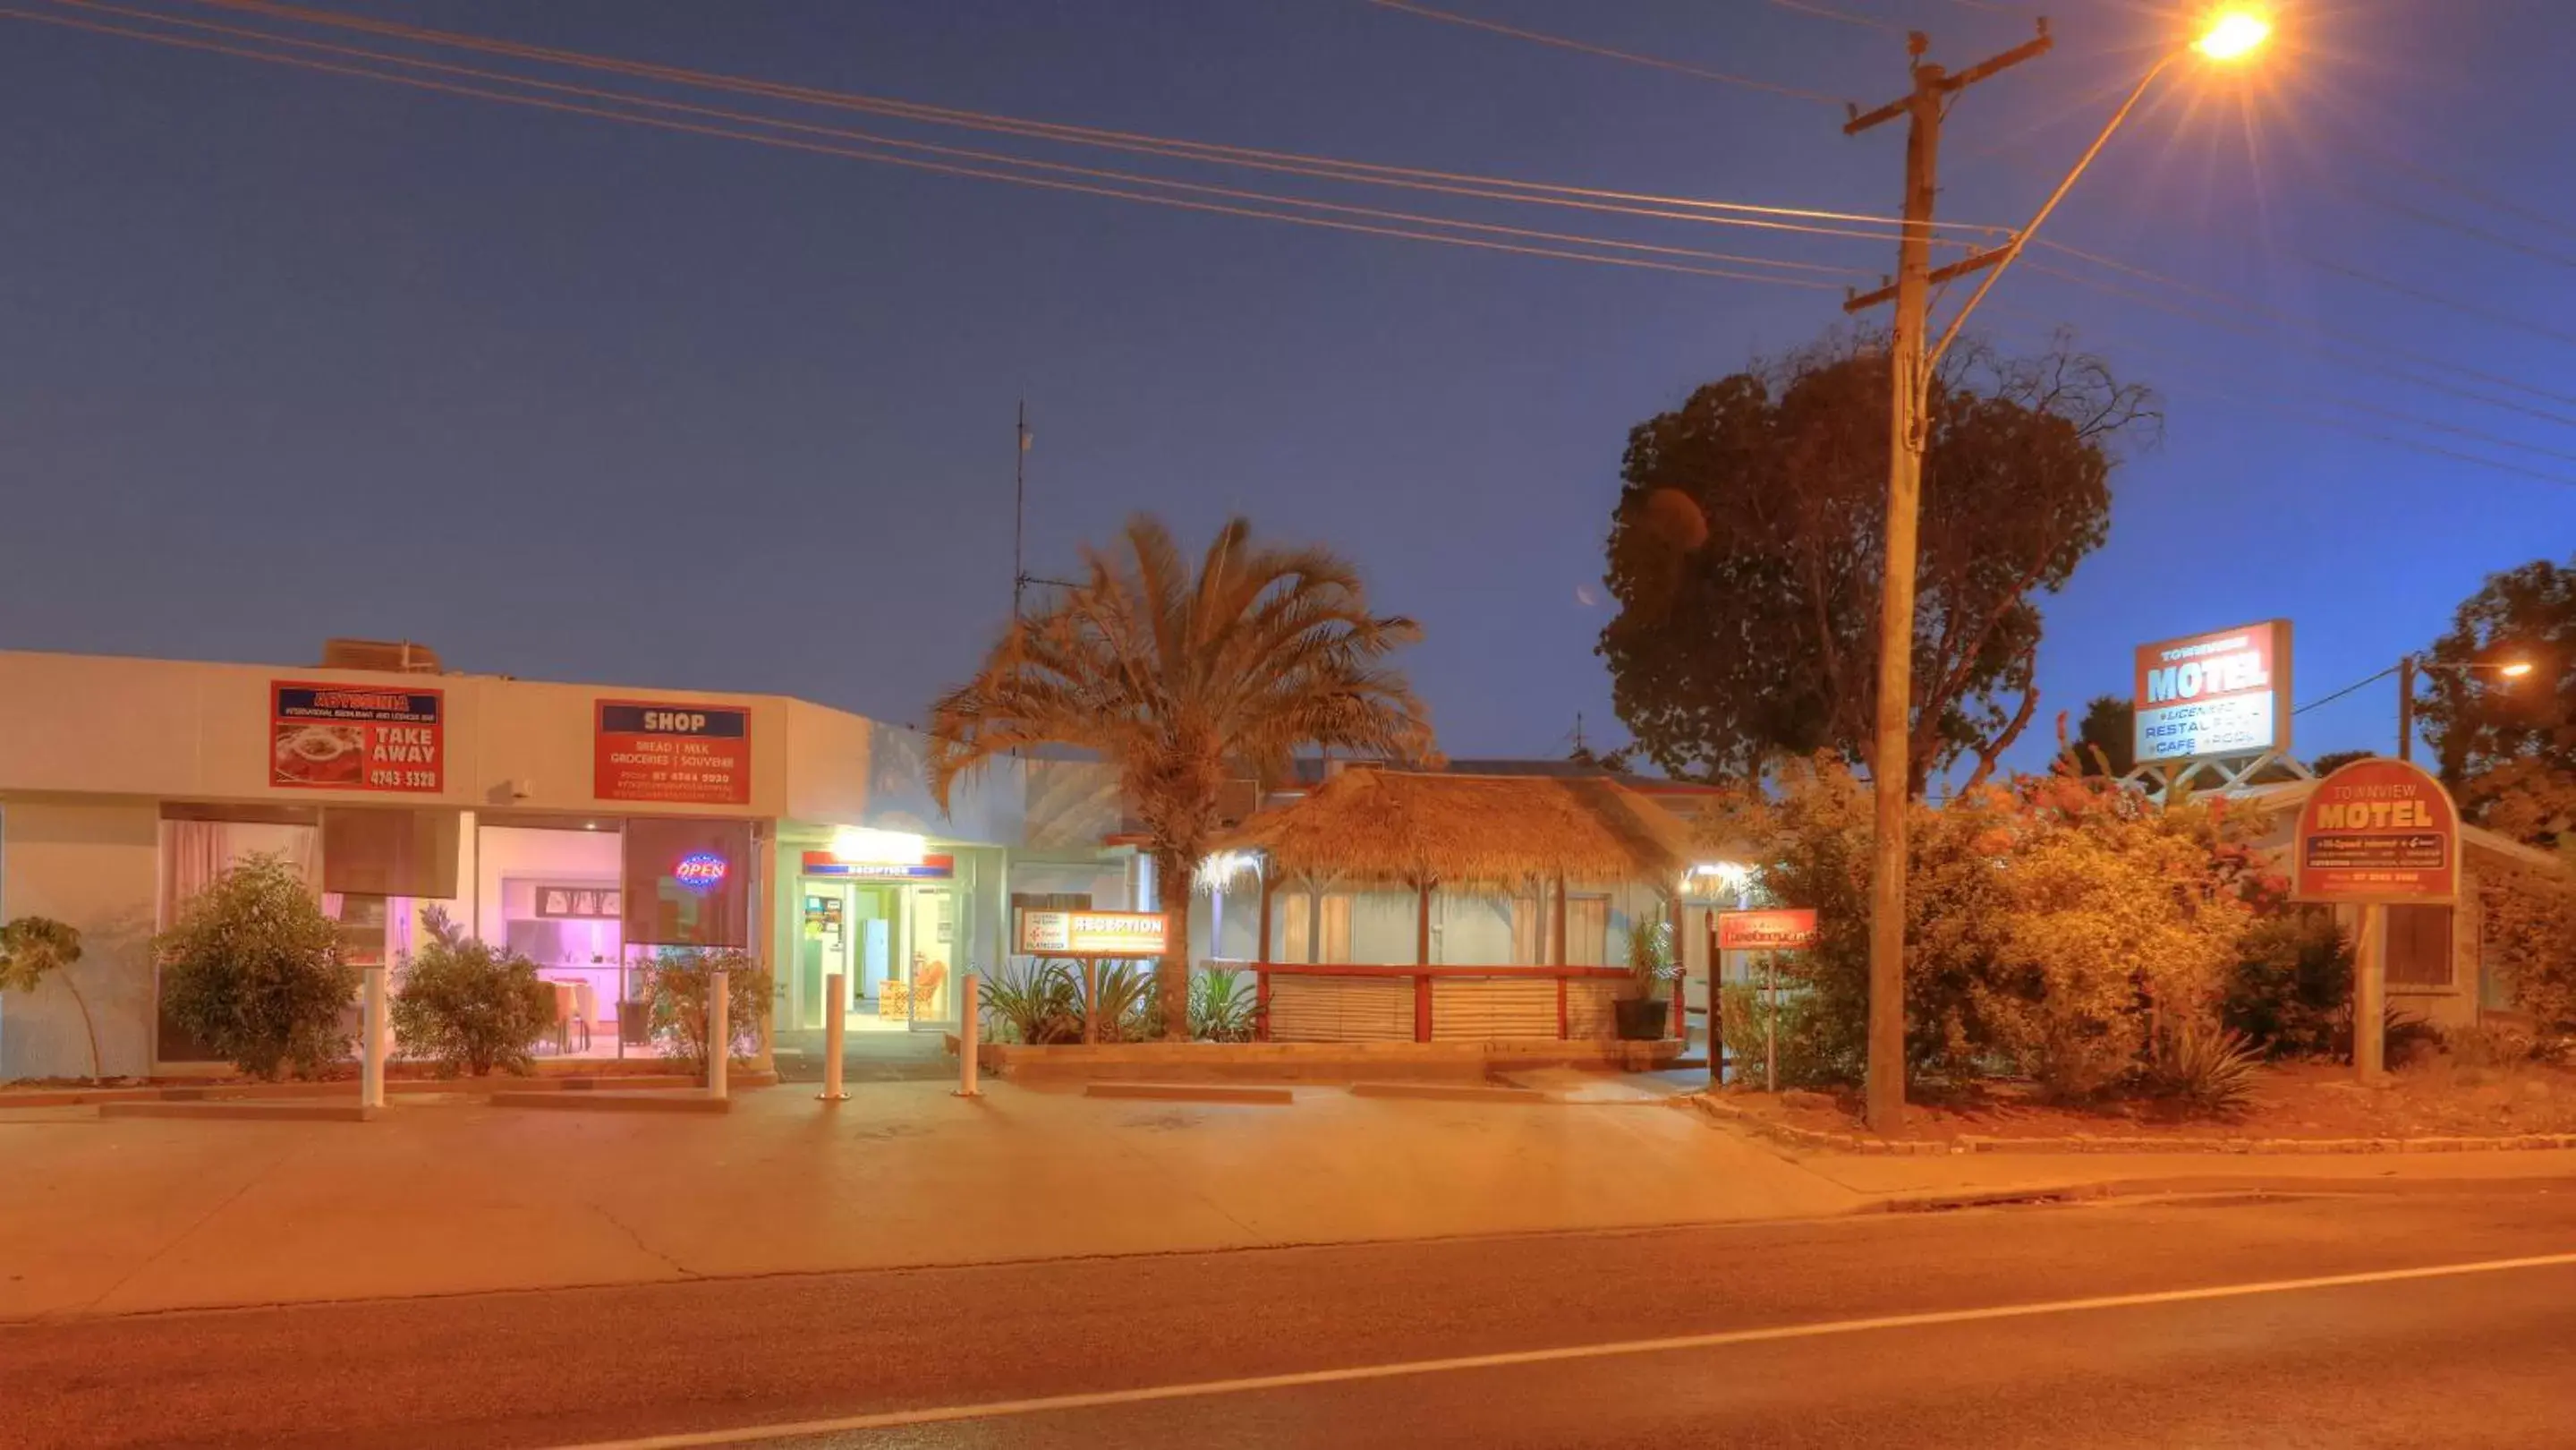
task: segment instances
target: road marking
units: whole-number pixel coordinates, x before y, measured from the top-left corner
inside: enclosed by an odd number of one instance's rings
[[[873,1413],[825,1419],[584,1443],[555,1450],[687,1450],[768,1440],[1036,1414],[1485,1369],[1575,1361],[1872,1332],[2413,1281],[2576,1265],[2576,1251],[2549,1255],[1956,1310],[1937,1311],[1353,1367]]]

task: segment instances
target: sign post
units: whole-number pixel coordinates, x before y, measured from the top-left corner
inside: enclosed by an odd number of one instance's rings
[[[1765,1052],[1765,1092],[1777,1091],[1776,1048],[1776,1024],[1778,1005],[1776,954],[1786,951],[1802,951],[1812,948],[1819,935],[1817,911],[1809,908],[1732,911],[1716,913],[1714,929],[1720,951],[1761,951],[1766,959],[1764,1040]]]
[[[2294,900],[2360,907],[2355,956],[2353,1059],[2356,1075],[2368,1082],[2384,1070],[2384,1009],[2386,909],[2391,904],[2454,905],[2459,894],[2460,824],[2456,807],[2439,780],[2409,762],[2376,758],[2347,764],[2319,783],[2301,807],[2292,844]]]
[[[1148,959],[1164,956],[1168,921],[1163,913],[1020,908],[1017,915],[1016,946],[1019,955],[1074,959],[1080,966],[1084,991],[1083,1032],[1086,1044],[1097,1039],[1096,1004],[1099,962],[1103,959]]]

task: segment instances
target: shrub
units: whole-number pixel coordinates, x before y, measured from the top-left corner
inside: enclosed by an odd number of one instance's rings
[[[1007,965],[984,985],[981,999],[986,1031],[992,1040],[1037,1045],[1080,1041],[1081,1031],[1080,985],[1065,962],[1054,960],[1035,960],[1022,965]]]
[[[84,997],[68,970],[82,957],[81,935],[75,927],[49,918],[26,916],[0,926],[0,990],[36,991],[50,975],[70,992],[82,1018],[88,1044],[92,1081],[99,1077],[100,1060],[94,1023]]]
[[[1723,988],[1724,1044],[1736,1084],[1765,1087],[1766,1051],[1776,1052],[1780,1088],[1824,1088],[1859,1080],[1862,1065],[1852,1060],[1842,1034],[1814,1006],[1811,997],[1784,988],[1780,996],[1772,1040],[1766,1045],[1765,1026],[1767,1008],[1759,988],[1751,983],[1732,983]]]
[[[2262,1053],[2240,1032],[2193,1022],[2171,1036],[2146,1074],[2148,1088],[2155,1094],[2213,1117],[2239,1116],[2250,1107],[2262,1064]]]
[[[2481,1025],[2452,1029],[2443,1035],[2443,1050],[2455,1067],[2480,1069],[2516,1067],[2532,1062],[2542,1055],[2539,1042],[2526,1031],[2503,1025]]]
[[[1675,956],[1669,919],[1635,922],[1628,935],[1628,966],[1640,999],[1653,1000],[1683,974]]]
[[[497,1068],[521,1076],[532,1069],[532,1049],[555,1022],[555,995],[529,959],[466,936],[442,908],[432,907],[423,913],[430,945],[404,958],[400,985],[391,1005],[392,1026],[404,1055],[436,1060],[447,1077],[463,1071],[482,1078]]]
[[[2518,1009],[2531,1015],[2544,1037],[2576,1030],[2576,887],[2533,873],[2500,871],[2483,877],[2478,888],[2488,957]]]
[[[1151,1010],[1154,996],[1152,976],[1144,969],[1134,964],[1122,962],[1097,966],[1092,975],[1093,989],[1090,1017],[1096,1041],[1107,1043],[1150,1040],[1161,1036],[1159,1016]],[[1077,1036],[1083,1014],[1077,993]]]
[[[728,973],[726,996],[729,1059],[744,1062],[757,1050],[761,1012],[771,993],[770,975],[746,952],[731,948],[690,948],[668,949],[642,973],[647,983],[650,1033],[663,1054],[687,1066],[692,1073],[706,1074],[712,1054],[706,1009],[715,971]]]
[[[2324,908],[2297,908],[2256,919],[2241,939],[2220,1008],[2223,1025],[2245,1036],[2257,1048],[2273,1056],[2323,1056],[2332,1052],[2349,1013],[2353,974],[2352,941]]]
[[[1245,991],[1244,974],[1235,968],[1212,967],[1194,979],[1190,1002],[1190,1027],[1193,1038],[1214,1042],[1246,1042],[1254,1039],[1257,1004],[1253,993]]]
[[[228,869],[190,903],[176,926],[156,940],[165,1009],[175,1023],[252,1076],[273,1077],[287,1067],[306,1075],[347,1054],[352,1040],[343,1019],[360,983],[359,970],[342,959],[334,924],[325,916],[300,875],[278,855],[254,855]]]

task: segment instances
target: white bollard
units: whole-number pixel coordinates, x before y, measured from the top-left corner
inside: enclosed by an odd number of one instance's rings
[[[706,1013],[708,1033],[707,1095],[720,1100],[727,1098],[727,1080],[730,1052],[730,1026],[728,1012],[729,972],[719,969],[710,974],[709,1000]]]
[[[387,1047],[387,971],[382,965],[366,967],[363,974],[361,1107],[367,1109],[379,1109],[385,1106],[385,1063]]]
[[[820,1101],[845,1101],[849,1095],[844,1089],[845,997],[846,992],[845,977],[840,973],[830,973],[825,979],[825,1066],[824,1089],[817,1096]]]
[[[960,1086],[953,1095],[971,1098],[980,1096],[978,1085],[979,1028],[980,1022],[980,977],[975,972],[963,973],[961,985],[960,1060]]]

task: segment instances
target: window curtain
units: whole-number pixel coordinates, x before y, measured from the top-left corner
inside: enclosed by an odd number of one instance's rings
[[[1321,899],[1321,953],[1312,952],[1314,916],[1310,893],[1303,891],[1279,892],[1274,899],[1274,918],[1280,925],[1282,937],[1281,962],[1290,963],[1348,964],[1352,954],[1352,901],[1348,893],[1326,892]]]
[[[1510,901],[1511,915],[1512,965],[1547,965],[1546,915],[1544,897],[1536,895],[1514,896]]]
[[[1610,900],[1605,896],[1571,896],[1567,903],[1567,966],[1607,966],[1608,931]]]

